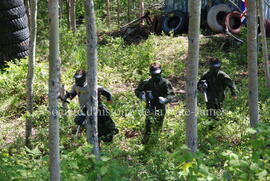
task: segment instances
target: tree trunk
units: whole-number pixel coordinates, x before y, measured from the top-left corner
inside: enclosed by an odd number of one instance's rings
[[[144,0],[141,0],[140,3],[140,17],[141,17],[145,14],[144,11]],[[142,19],[141,24],[144,24],[144,20],[143,21]]]
[[[265,24],[264,7],[264,0],[258,0],[257,3],[258,8],[259,12],[260,22],[261,35],[262,47],[263,58],[265,63],[265,70],[266,84],[269,89],[270,89],[270,68],[268,62],[268,51],[266,35]]]
[[[32,123],[33,103],[33,85],[34,73],[35,59],[36,41],[37,23],[36,25],[37,19],[37,0],[29,0],[31,1],[30,8],[31,12],[30,21],[30,35],[29,52],[28,65],[27,84],[27,108],[29,115],[28,119],[27,117],[26,128],[26,134],[25,143],[27,147],[30,147],[30,138],[32,134]]]
[[[72,29],[71,22],[71,0],[66,0],[67,10],[67,17],[68,29],[72,30],[70,29]]]
[[[49,109],[50,113],[49,118],[49,139],[50,159],[49,163],[50,171],[50,181],[60,181],[60,176],[59,143],[59,114],[58,103],[59,87],[60,83],[59,82],[60,66],[59,61],[60,63],[59,56],[59,0],[49,0]]]
[[[120,28],[120,4],[119,0],[117,0],[117,20],[118,28]]]
[[[70,16],[71,28],[74,33],[76,32],[76,0],[70,0],[70,5],[71,7],[70,12]]]
[[[247,13],[248,17],[247,19],[248,35],[247,39],[248,45],[248,76],[249,96],[249,107],[250,123],[251,127],[256,127],[257,122],[259,121],[258,118],[258,76],[257,55],[257,25],[256,6],[256,2],[255,0],[253,1],[249,0],[248,2],[247,0]]]
[[[30,11],[30,2],[29,1],[31,0],[24,0],[24,4],[26,9],[26,13],[29,20],[31,15],[30,14],[31,9]],[[29,23],[30,23],[30,22],[29,21]]]
[[[130,0],[127,0],[128,2],[127,1],[128,5],[128,10],[127,14],[128,22],[130,22],[131,18],[130,20],[131,9],[130,5],[131,7],[130,2]]]
[[[86,0],[85,13],[86,11],[87,44],[87,62],[88,66],[87,77],[87,82],[89,93],[89,100],[87,103],[87,134],[88,142],[93,145],[93,153],[96,157],[96,159],[100,159],[99,148],[98,136],[97,121],[98,104],[97,85],[97,44],[96,23],[94,11],[94,5],[93,0]]]
[[[64,13],[65,0],[59,0],[59,19],[61,19],[65,16],[63,15]]]
[[[110,1],[108,0],[106,0],[106,8],[107,14],[106,19],[107,23],[107,27],[110,27],[110,23],[111,19],[110,14]]]
[[[188,47],[188,54],[187,71],[186,80],[187,78],[186,87],[186,107],[189,113],[186,118],[186,141],[188,146],[193,152],[197,152],[197,94],[196,96],[197,88],[198,65],[199,61],[199,44],[200,38],[199,40],[200,28],[200,16],[201,0],[195,1],[189,1],[189,29],[188,38],[189,42]]]

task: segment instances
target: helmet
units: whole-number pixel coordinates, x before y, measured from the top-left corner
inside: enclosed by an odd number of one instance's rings
[[[221,63],[219,59],[215,58],[211,58],[210,57],[209,62],[210,67],[216,68],[220,68],[221,67]]]
[[[86,80],[86,74],[85,70],[77,70],[75,74],[74,73],[75,83],[77,86],[83,87]]]
[[[153,75],[157,75],[161,74],[162,71],[161,64],[157,62],[153,63],[150,65],[150,74]]]
[[[210,72],[215,73],[213,74],[218,74],[219,70],[220,70],[221,64],[220,60],[216,58],[210,58],[209,60]]]

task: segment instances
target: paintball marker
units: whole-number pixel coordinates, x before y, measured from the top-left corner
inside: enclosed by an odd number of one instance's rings
[[[199,90],[202,90],[204,95],[205,102],[207,103],[208,101],[206,89],[208,88],[208,85],[206,80],[201,80],[199,86]]]
[[[146,101],[151,108],[151,100],[155,99],[154,98],[152,94],[152,91],[146,91],[145,93]]]
[[[65,90],[64,85],[61,85],[60,88],[60,92],[59,96],[58,96],[60,100],[64,103],[69,103],[67,104],[71,103],[67,100],[67,96],[66,96],[67,94],[68,96],[69,92]],[[66,95],[65,94],[66,92]]]

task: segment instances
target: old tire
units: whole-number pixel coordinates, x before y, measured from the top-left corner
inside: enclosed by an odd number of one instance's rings
[[[24,58],[28,56],[29,52],[28,50],[26,51],[17,53],[9,54],[1,54],[0,52],[0,65],[2,65],[7,61],[11,60]]]
[[[3,45],[5,45],[17,43],[21,42],[29,38],[29,30],[28,28],[24,28],[24,29],[10,33],[5,33],[4,35],[4,33],[0,35],[0,46]]]
[[[15,7],[20,6],[24,4],[24,1],[22,0],[1,0],[0,3],[0,10],[5,10],[10,9]]]
[[[2,52],[5,52],[5,54],[16,54],[18,53],[27,51],[29,48],[29,38],[25,40],[24,41],[13,44],[9,44],[0,46]]]
[[[0,10],[0,17],[1,21],[6,21],[4,20],[8,21],[14,19],[20,18],[24,16],[26,14],[26,10],[24,5],[22,5],[11,9],[5,10]]]
[[[176,10],[169,13],[165,16],[163,22],[163,27],[162,25],[163,30],[166,34],[170,34],[168,33],[173,32],[174,35],[178,34],[183,33],[188,29],[187,24],[187,17],[185,13]]]
[[[152,26],[152,32],[158,35],[160,35],[162,32],[163,16],[157,15],[155,17],[154,15]]]
[[[4,20],[0,22],[0,28],[1,26],[0,33],[8,33],[20,30],[28,27],[28,19],[26,13],[23,17],[15,19],[9,20]]]
[[[233,12],[228,13],[225,20],[225,24],[228,29],[231,33],[238,34],[240,33],[242,23],[241,22],[241,13],[237,11],[233,11]]]
[[[226,16],[231,10],[226,4],[219,4],[217,5],[216,5],[211,8],[210,9],[207,15],[207,23],[210,29],[215,32],[224,32],[225,18]]]

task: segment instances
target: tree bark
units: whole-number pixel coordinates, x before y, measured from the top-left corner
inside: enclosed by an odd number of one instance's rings
[[[258,0],[257,3],[258,8],[259,12],[261,32],[262,49],[263,57],[265,64],[265,72],[266,84],[269,89],[270,89],[270,68],[268,62],[268,51],[267,42],[265,26],[264,6],[264,0]]]
[[[119,0],[117,0],[117,20],[118,28],[120,28],[120,4]]]
[[[258,114],[258,76],[257,55],[257,25],[256,6],[256,2],[255,0],[253,1],[249,0],[248,2],[247,0],[247,21],[248,35],[247,39],[248,45],[248,77],[249,97],[249,109],[250,123],[251,127],[256,127],[257,122],[259,121]]]
[[[29,20],[31,15],[30,14],[31,9],[30,8],[30,2],[29,1],[31,0],[24,0],[24,4],[26,8],[26,13]],[[30,25],[30,22],[29,23]]]
[[[100,159],[99,148],[97,122],[98,103],[97,86],[97,41],[96,24],[93,0],[86,0],[85,13],[86,11],[86,19],[87,41],[87,62],[88,66],[87,77],[87,82],[89,93],[89,100],[87,103],[87,134],[88,142],[93,145],[93,153],[96,157],[96,159]]]
[[[72,29],[71,22],[71,0],[66,0],[67,10],[67,17],[68,29],[72,30],[70,29]]]
[[[188,56],[186,82],[186,107],[188,111],[188,114],[186,118],[186,141],[188,146],[193,152],[197,152],[197,94],[196,96],[197,90],[197,78],[198,74],[199,52],[199,44],[200,38],[199,40],[200,28],[200,16],[201,0],[195,1],[189,1],[189,25],[188,42],[189,40],[188,47]]]
[[[130,8],[131,4],[130,6],[130,0],[126,0],[128,1],[127,4],[128,2],[127,6],[128,5],[127,9],[128,8],[127,16],[128,20],[129,23],[130,21],[131,7]]]
[[[70,12],[70,16],[71,28],[74,33],[76,32],[76,0],[70,0],[70,7],[71,5]]]
[[[58,102],[59,88],[60,84],[59,82],[60,66],[59,61],[60,63],[59,54],[59,0],[49,0],[49,114],[49,140],[50,158],[49,162],[50,176],[50,181],[60,181],[60,175],[59,144],[59,113]]]
[[[32,123],[33,103],[33,83],[34,77],[35,57],[36,43],[37,23],[37,0],[29,0],[31,1],[30,8],[31,12],[30,21],[30,33],[29,52],[28,65],[27,84],[27,108],[29,115],[28,119],[27,117],[26,128],[26,134],[25,143],[27,147],[30,147],[30,138],[32,134]]]
[[[144,11],[144,0],[141,0],[140,3],[140,17],[144,16],[145,12]],[[141,24],[144,24],[144,20],[142,18]]]
[[[111,22],[110,11],[110,1],[108,0],[106,0],[106,8],[107,14],[106,19],[107,23],[107,27],[110,27]]]

